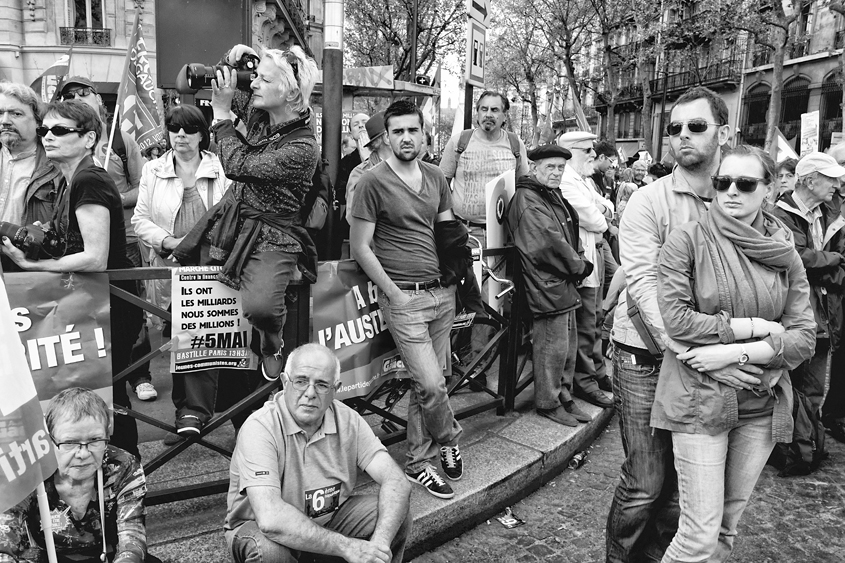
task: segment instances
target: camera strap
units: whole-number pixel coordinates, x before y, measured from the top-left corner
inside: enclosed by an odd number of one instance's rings
[[[241,133],[236,130],[236,134],[243,143],[255,148],[259,148],[267,145],[271,143],[276,143],[289,137],[298,137],[302,136],[313,135],[310,125],[310,112],[286,124],[273,134],[254,142],[249,141]],[[264,116],[260,114],[254,114],[254,117],[250,119],[247,129],[251,133],[255,127],[267,128],[268,124],[264,119]]]

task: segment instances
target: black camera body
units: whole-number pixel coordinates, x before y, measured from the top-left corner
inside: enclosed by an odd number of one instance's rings
[[[212,81],[216,79],[216,72],[230,65],[218,65],[210,66],[199,63],[188,63],[180,71],[176,81],[176,90],[184,94],[191,94],[203,89],[211,89]],[[259,59],[255,54],[244,53],[234,67],[236,79],[236,88],[245,91],[249,91],[251,82],[255,77]]]
[[[20,226],[12,223],[0,221],[0,236],[8,237],[14,246],[21,250],[27,259],[35,261],[44,257],[55,257],[61,254],[61,241],[58,235],[53,230],[45,230],[36,225]]]

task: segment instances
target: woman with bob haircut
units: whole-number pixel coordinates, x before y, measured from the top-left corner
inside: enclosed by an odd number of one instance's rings
[[[125,451],[108,443],[110,412],[102,398],[91,390],[76,387],[63,390],[51,400],[46,413],[46,423],[50,438],[54,442],[58,465],[57,471],[44,481],[53,526],[52,533],[59,562],[160,563],[159,559],[147,553],[144,502],[146,484],[144,472],[137,458]],[[36,491],[0,516],[0,561],[47,561],[47,557]]]
[[[780,220],[762,208],[768,188],[775,180],[775,165],[769,156],[758,148],[741,145],[725,155],[713,183],[717,194],[708,211],[697,221],[683,225],[671,232],[658,257],[658,301],[669,341],[661,368],[651,415],[651,427],[671,430],[681,512],[678,530],[662,559],[663,563],[725,561],[730,556],[739,521],[760,474],[776,442],[791,442],[793,428],[790,371],[812,355],[815,341],[815,322],[809,299],[810,289],[802,261],[794,247],[792,233]],[[762,374],[738,379],[721,375],[719,369],[748,364],[761,368]]]
[[[173,267],[180,265],[172,258],[172,252],[209,209],[219,202],[232,182],[225,175],[218,157],[209,151],[210,137],[207,123],[201,111],[193,106],[181,105],[169,108],[165,118],[167,151],[160,157],[144,165],[132,223],[138,236],[144,266]],[[173,373],[173,398],[176,409],[176,427],[179,434],[196,434],[213,415],[217,380],[217,370],[194,373]],[[166,310],[171,303],[171,283],[169,279],[147,281],[147,299]]]

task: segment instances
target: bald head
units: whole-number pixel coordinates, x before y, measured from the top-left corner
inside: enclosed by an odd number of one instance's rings
[[[323,345],[316,343],[307,343],[297,348],[291,352],[286,361],[284,373],[290,374],[294,373],[296,369],[305,363],[322,365],[330,368],[333,373],[333,381],[337,382],[340,375],[340,362],[330,349]]]

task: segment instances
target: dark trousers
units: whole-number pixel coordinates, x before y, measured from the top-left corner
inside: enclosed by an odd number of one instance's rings
[[[231,536],[230,544],[231,554],[235,563],[287,563],[319,561],[324,562],[343,562],[341,558],[327,556],[293,550],[266,537],[252,520],[239,527]],[[338,509],[330,520],[324,527],[347,537],[365,540],[369,540],[375,530],[378,514],[378,495],[361,495],[348,498]],[[407,516],[398,530],[391,544],[392,563],[401,563],[403,560],[406,540],[410,533],[412,519]]]
[[[845,419],[845,347],[840,347],[834,353],[831,360],[830,381],[829,390],[824,403],[822,412],[825,419],[834,420],[841,420]]]
[[[534,395],[535,407],[539,409],[553,409],[572,400],[572,389],[577,349],[577,332],[575,324],[575,311],[561,314],[535,318],[533,324],[533,353]]]
[[[247,260],[241,273],[241,296],[243,304],[244,315],[259,332],[261,339],[260,351],[263,357],[270,356],[279,352],[283,345],[282,331],[286,320],[286,306],[285,301],[287,287],[297,268],[297,255],[279,251],[253,253]]]
[[[131,352],[143,321],[140,309],[114,296],[111,299],[110,315],[111,319],[112,369],[113,377],[130,365]],[[113,386],[113,400],[115,408],[113,433],[111,439],[112,444],[131,453],[139,458],[137,425],[135,419],[125,414],[121,414],[121,407],[132,408],[124,380]],[[132,293],[136,293],[135,282],[117,282],[116,285]]]
[[[806,396],[817,412],[821,412],[826,390],[831,374],[831,366],[830,343],[829,339],[817,339],[814,356],[790,372],[790,376],[794,388]]]
[[[597,366],[603,366],[603,359],[601,355],[601,344],[598,325],[600,288],[592,288],[582,287],[577,289],[581,299],[581,307],[575,311],[578,340],[574,377],[575,389],[588,393],[600,390],[597,383]]]
[[[618,415],[625,458],[608,517],[606,531],[606,562],[613,563],[659,562],[677,531],[680,511],[671,432],[650,427],[650,416],[660,369],[659,363],[647,365],[631,362],[631,356],[615,347],[613,362],[614,374],[612,380],[615,405]]]
[[[147,326],[146,322],[142,322],[138,337],[133,345],[130,356],[130,365],[150,352],[151,352],[151,345]],[[126,379],[133,388],[133,389],[142,383],[150,383],[152,380],[149,367],[151,363],[147,362],[132,371]],[[131,242],[127,241],[126,248],[126,253],[135,268],[142,267],[140,249],[137,241]],[[144,298],[144,285],[141,281],[137,282],[138,295]]]

